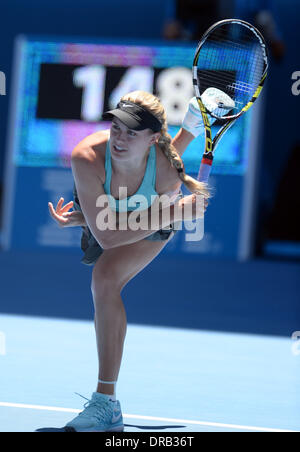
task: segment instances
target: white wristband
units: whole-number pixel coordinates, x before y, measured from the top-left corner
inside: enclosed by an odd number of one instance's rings
[[[202,134],[204,133],[204,129],[202,116],[200,111],[196,97],[193,97],[190,101],[185,115],[181,126],[195,137],[197,137]]]

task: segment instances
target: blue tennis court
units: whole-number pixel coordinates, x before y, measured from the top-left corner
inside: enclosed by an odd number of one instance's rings
[[[117,388],[117,396],[122,406],[126,432],[220,432],[299,431],[300,382],[299,376],[300,359],[292,353],[292,342],[289,338],[256,335],[145,326],[130,324],[128,328],[121,374]],[[97,372],[96,349],[92,321],[65,320],[11,315],[0,315],[0,326],[2,333],[0,408],[0,430],[8,432],[30,432],[47,427],[58,428],[63,426],[82,409],[84,401],[76,392],[88,398],[94,389]]]
[[[65,21],[70,2],[66,0],[26,1],[1,4],[0,53],[0,432],[58,431],[86,407],[85,425],[73,424],[68,431],[117,431],[123,428],[120,406],[103,393],[112,392],[112,380],[118,379],[115,394],[121,405],[126,433],[160,433],[219,432],[300,432],[300,257],[299,186],[300,148],[298,118],[300,83],[294,55],[298,54],[300,2],[245,0],[209,2],[173,0],[83,1],[72,2],[72,19]],[[176,194],[180,186],[185,196],[206,191],[197,182],[206,181],[211,169],[208,183],[212,196],[202,222],[202,213],[195,211],[164,249],[154,241],[138,244],[147,234],[101,234],[106,218],[98,216],[99,194],[114,194],[123,187],[136,208],[146,206],[134,193],[153,201],[151,194]],[[98,243],[108,250],[130,244],[136,239],[136,246],[106,252],[92,276],[92,267],[80,263],[85,252],[85,263],[93,264],[100,254]],[[177,212],[154,229],[154,237],[165,240],[171,231],[160,231],[177,220]],[[289,129],[283,128],[277,105],[284,105],[289,114]],[[133,230],[145,228],[133,211]],[[120,373],[119,367],[127,319],[127,331]],[[182,201],[181,207],[191,204],[191,198]],[[72,199],[78,212],[70,213]],[[97,334],[94,328],[95,305]]]

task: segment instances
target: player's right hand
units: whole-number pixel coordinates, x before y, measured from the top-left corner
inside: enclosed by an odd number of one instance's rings
[[[202,195],[191,194],[182,198],[179,202],[179,204],[182,210],[182,220],[185,221],[185,220],[190,221],[198,219],[203,218],[208,205],[207,199]]]
[[[73,206],[73,201],[71,201],[64,206],[63,207],[64,198],[60,198],[55,209],[52,203],[48,201],[48,206],[50,215],[53,219],[58,225],[58,226],[63,227],[82,226],[84,222],[84,217],[81,211],[69,211]]]

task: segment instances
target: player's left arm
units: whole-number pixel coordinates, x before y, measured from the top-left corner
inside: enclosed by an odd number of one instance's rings
[[[185,129],[181,128],[173,139],[172,142],[177,151],[180,156],[184,153],[189,144],[193,141],[195,137],[189,132]]]

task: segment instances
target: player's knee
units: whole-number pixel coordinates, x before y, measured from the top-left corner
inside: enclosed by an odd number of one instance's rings
[[[111,265],[107,262],[103,262],[101,263],[97,263],[97,268],[95,265],[92,277],[91,290],[94,298],[99,299],[105,299],[114,291],[121,291],[122,284],[121,279],[119,273],[114,265]]]

